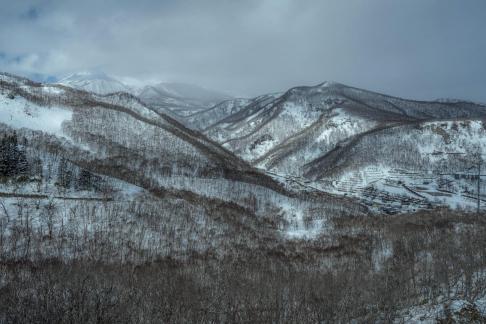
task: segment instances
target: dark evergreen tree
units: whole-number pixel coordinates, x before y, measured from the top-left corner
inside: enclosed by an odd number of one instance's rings
[[[83,170],[80,171],[77,181],[77,189],[82,190],[88,190],[92,189],[93,183],[92,183],[93,178],[92,174],[88,171],[83,169]]]
[[[77,189],[82,190],[97,191],[101,191],[102,183],[102,179],[101,177],[83,169],[79,173],[77,181]]]
[[[28,172],[29,168],[25,151],[25,145],[20,145],[15,131],[11,134],[4,134],[0,142],[0,177],[11,177],[20,175],[24,175]],[[24,144],[27,141],[24,139]]]

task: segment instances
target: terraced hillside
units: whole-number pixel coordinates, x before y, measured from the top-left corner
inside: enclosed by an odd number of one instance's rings
[[[312,186],[327,192],[336,192],[365,199],[369,205],[377,203],[356,192],[357,188],[369,190],[369,182],[374,182],[373,168],[380,168],[381,178],[387,181],[393,181],[394,169],[404,170],[397,173],[408,183],[407,174],[416,174],[420,178],[429,174],[462,172],[467,163],[471,164],[471,153],[484,150],[483,120],[486,116],[486,106],[464,101],[440,101],[430,102],[407,100],[327,82],[314,87],[300,87],[291,89],[273,100],[249,105],[218,121],[204,131],[207,135],[256,167],[279,175],[278,179],[289,177],[300,177],[305,181],[320,182]],[[432,196],[425,195],[420,204],[413,204],[412,208],[427,206],[431,203],[469,207],[473,205],[470,196],[475,196],[472,182],[450,196],[442,195],[445,199],[439,199],[438,187],[431,188]],[[457,155],[446,153],[459,152],[469,156],[462,158],[470,161],[461,163],[456,161]],[[409,190],[401,188],[400,195],[420,198]],[[397,190],[385,185],[383,194],[397,194]],[[434,176],[434,181],[444,182],[443,177]],[[370,181],[359,180],[353,172]],[[379,201],[388,209],[390,205],[385,201]],[[438,152],[444,152],[441,157],[437,158]],[[445,168],[444,163],[452,166]]]

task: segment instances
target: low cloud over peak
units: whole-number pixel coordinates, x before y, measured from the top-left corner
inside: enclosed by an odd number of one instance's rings
[[[424,99],[451,97],[485,101],[486,71],[486,40],[482,34],[486,28],[484,17],[486,2],[475,0],[466,2],[409,0],[405,2],[381,0],[365,1],[299,1],[295,0],[231,1],[216,0],[202,1],[85,1],[1,1],[0,70],[30,76],[58,78],[77,71],[98,70],[127,79],[138,80],[187,82],[243,96],[251,96],[299,85],[314,84],[330,80],[405,97]]]

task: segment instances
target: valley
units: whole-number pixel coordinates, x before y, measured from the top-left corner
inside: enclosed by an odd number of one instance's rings
[[[410,212],[435,206],[465,209],[477,209],[478,189],[472,167],[477,164],[473,155],[484,151],[484,131],[485,105],[456,100],[428,102],[400,99],[331,82],[325,82],[313,87],[297,87],[284,92],[264,95],[250,99],[228,99],[210,106],[210,101],[201,102],[198,109],[189,108],[187,101],[179,101],[182,97],[166,87],[149,97],[148,92],[137,99],[157,113],[175,120],[189,129],[203,134],[282,185],[297,192],[310,190],[353,198],[369,207],[370,211],[381,213]],[[198,89],[200,98],[216,98],[216,91],[205,94]],[[480,200],[486,198],[484,185],[480,183]]]
[[[156,299],[143,293],[156,291],[139,283],[107,280],[116,292],[104,291],[95,283],[107,273],[124,278],[140,271],[158,287],[179,296],[186,287],[196,297],[204,289],[227,295],[227,286],[238,286],[228,305],[221,305],[215,296],[204,300],[204,309],[225,308],[225,315],[217,311],[217,322],[235,316],[251,320],[253,314],[271,321],[299,317],[314,321],[321,315],[330,319],[343,318],[343,313],[329,310],[313,297],[327,291],[335,306],[347,311],[347,320],[378,321],[389,316],[443,316],[442,306],[483,314],[482,299],[460,298],[482,293],[484,284],[484,233],[483,204],[486,200],[484,181],[477,181],[482,152],[486,145],[486,106],[468,102],[417,102],[390,97],[329,82],[312,87],[300,87],[251,99],[225,99],[220,103],[183,114],[185,103],[160,100],[157,104],[129,92],[99,92],[101,84],[48,84],[5,73],[0,75],[0,264],[6,284],[0,287],[0,297],[5,298],[10,318],[20,320],[23,312],[12,312],[15,304],[29,301],[13,292],[25,289],[11,284],[20,270],[25,272],[27,285],[40,292],[40,285],[71,286],[73,292],[83,291],[78,280],[87,280],[94,300],[106,305],[104,298],[117,298],[134,293],[139,302],[149,304],[156,317],[171,321],[191,321],[212,316],[199,312],[198,307],[180,300],[176,302],[191,310],[187,313],[170,313],[170,300],[162,312]],[[283,296],[290,282],[298,288],[292,291],[292,315],[286,316],[271,304],[270,292]],[[376,288],[383,279],[391,277],[406,293],[411,302],[404,302],[395,290]],[[49,299],[41,294],[30,301],[38,306],[23,315],[40,320],[43,313],[34,312]],[[125,310],[99,312],[107,321],[131,317]],[[64,313],[72,320],[78,316],[96,316],[81,301],[75,313]],[[370,293],[343,307],[347,291],[357,294],[367,288]],[[160,271],[193,286],[175,285],[154,275]],[[66,300],[62,290],[54,289],[52,299]],[[379,303],[373,317],[362,307]],[[61,303],[49,308],[54,312],[66,312]],[[441,283],[429,292],[429,277]],[[416,305],[425,298],[430,308],[426,311]],[[246,298],[251,295],[261,301],[261,308]],[[468,243],[475,246],[464,256],[461,251]],[[446,255],[438,243],[452,245]],[[456,262],[453,268],[440,267],[443,262]],[[435,276],[436,271],[446,271],[448,278]],[[82,279],[84,270],[92,273],[91,277]],[[247,292],[238,282],[254,288]],[[214,275],[224,269],[228,275]],[[362,281],[355,280],[367,272]]]
[[[486,60],[486,1],[294,0],[74,1],[0,0],[0,324],[106,324],[234,324],[486,324]]]

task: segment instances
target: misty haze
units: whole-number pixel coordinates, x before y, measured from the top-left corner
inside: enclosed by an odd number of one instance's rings
[[[0,0],[0,323],[486,323],[486,32],[486,1],[294,0],[114,1]]]

